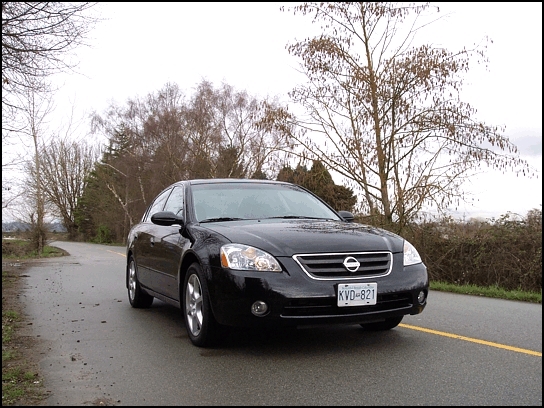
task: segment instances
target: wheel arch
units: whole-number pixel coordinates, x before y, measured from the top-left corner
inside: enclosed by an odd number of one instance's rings
[[[201,267],[203,267],[202,263],[195,253],[191,252],[186,254],[181,263],[179,272],[178,281],[178,293],[180,301],[180,307],[183,299],[183,292],[184,288],[183,288],[185,277],[187,273],[188,268],[196,261]]]

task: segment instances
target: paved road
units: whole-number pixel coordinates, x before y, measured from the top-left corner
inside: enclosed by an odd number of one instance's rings
[[[46,350],[40,363],[45,385],[51,394],[44,405],[325,405],[542,405],[542,305],[436,292],[431,292],[428,306],[422,315],[406,317],[398,328],[384,333],[363,333],[358,325],[277,332],[237,331],[219,349],[201,349],[193,346],[187,338],[180,311],[156,300],[150,310],[134,310],[129,305],[124,284],[125,262],[124,248],[80,243],[56,242],[52,244],[68,251],[70,256],[46,260],[29,269],[23,294],[32,334],[44,340]]]

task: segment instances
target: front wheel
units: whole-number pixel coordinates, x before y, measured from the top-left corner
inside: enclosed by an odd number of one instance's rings
[[[138,281],[137,272],[137,268],[136,263],[133,257],[131,255],[127,268],[127,285],[129,301],[132,307],[137,308],[148,308],[152,305],[154,297],[146,293],[142,290]]]
[[[383,320],[385,321],[369,323],[361,324],[361,327],[366,330],[371,331],[383,331],[392,329],[399,325],[403,319],[404,315],[399,317],[390,318]]]
[[[183,303],[184,319],[187,331],[190,339],[193,344],[199,347],[207,347],[216,345],[223,336],[227,334],[225,327],[218,324],[215,319],[210,305],[209,294],[204,276],[199,263],[193,263],[189,268],[185,277]]]

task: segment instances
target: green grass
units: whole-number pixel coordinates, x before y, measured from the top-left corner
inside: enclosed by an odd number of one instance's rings
[[[18,327],[22,319],[20,313],[10,307],[17,307],[13,300],[17,293],[12,290],[19,276],[12,271],[7,273],[10,268],[9,264],[15,264],[21,261],[47,257],[55,257],[65,255],[64,251],[50,246],[45,246],[43,253],[39,257],[36,251],[32,250],[30,240],[6,240],[2,239],[2,259],[3,263],[2,272],[2,406],[19,405],[37,405],[45,396],[39,374],[31,368],[37,363],[21,352],[21,339],[17,336]],[[12,303],[5,302],[9,296]]]
[[[37,250],[30,249],[30,241],[20,240],[2,240],[2,260],[28,260],[32,259],[54,257],[63,256],[64,252],[58,248],[46,245],[43,249],[42,255],[38,255]]]
[[[19,318],[18,314],[14,311],[10,310],[2,310],[2,345],[6,344],[10,342],[14,331],[13,323],[15,323]],[[4,347],[2,353],[2,361],[4,361]]]
[[[529,292],[518,290],[513,290],[509,291],[496,286],[482,287],[471,285],[456,285],[443,282],[437,282],[431,281],[430,286],[431,290],[441,291],[455,293],[469,295],[481,296],[495,298],[510,300],[522,301],[534,303],[542,303],[542,292]]]
[[[38,378],[36,373],[24,371],[17,367],[2,372],[2,405],[5,406],[17,404],[25,395],[25,394],[29,392],[30,387],[34,386],[41,381]]]

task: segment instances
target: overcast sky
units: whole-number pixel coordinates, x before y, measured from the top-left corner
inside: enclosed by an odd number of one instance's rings
[[[195,3],[179,2],[165,3],[99,3],[96,10],[103,19],[91,34],[90,47],[78,50],[80,75],[68,75],[58,78],[63,87],[57,98],[57,115],[73,103],[80,112],[103,111],[111,101],[123,104],[127,99],[157,91],[168,82],[176,83],[189,94],[203,78],[218,86],[222,81],[256,96],[278,96],[287,102],[287,92],[305,79],[297,72],[298,60],[287,53],[286,44],[315,33],[318,27],[302,16],[280,11],[280,3]],[[496,217],[509,211],[523,215],[532,208],[542,208],[542,2],[517,3],[436,3],[445,17],[429,29],[429,42],[454,49],[480,42],[485,35],[494,40],[487,53],[490,60],[489,71],[476,66],[467,77],[463,99],[478,109],[477,118],[490,125],[506,125],[506,135],[521,149],[523,155],[537,170],[538,178],[528,179],[488,172],[475,179],[466,189],[474,194],[476,205],[457,209],[469,216]]]

